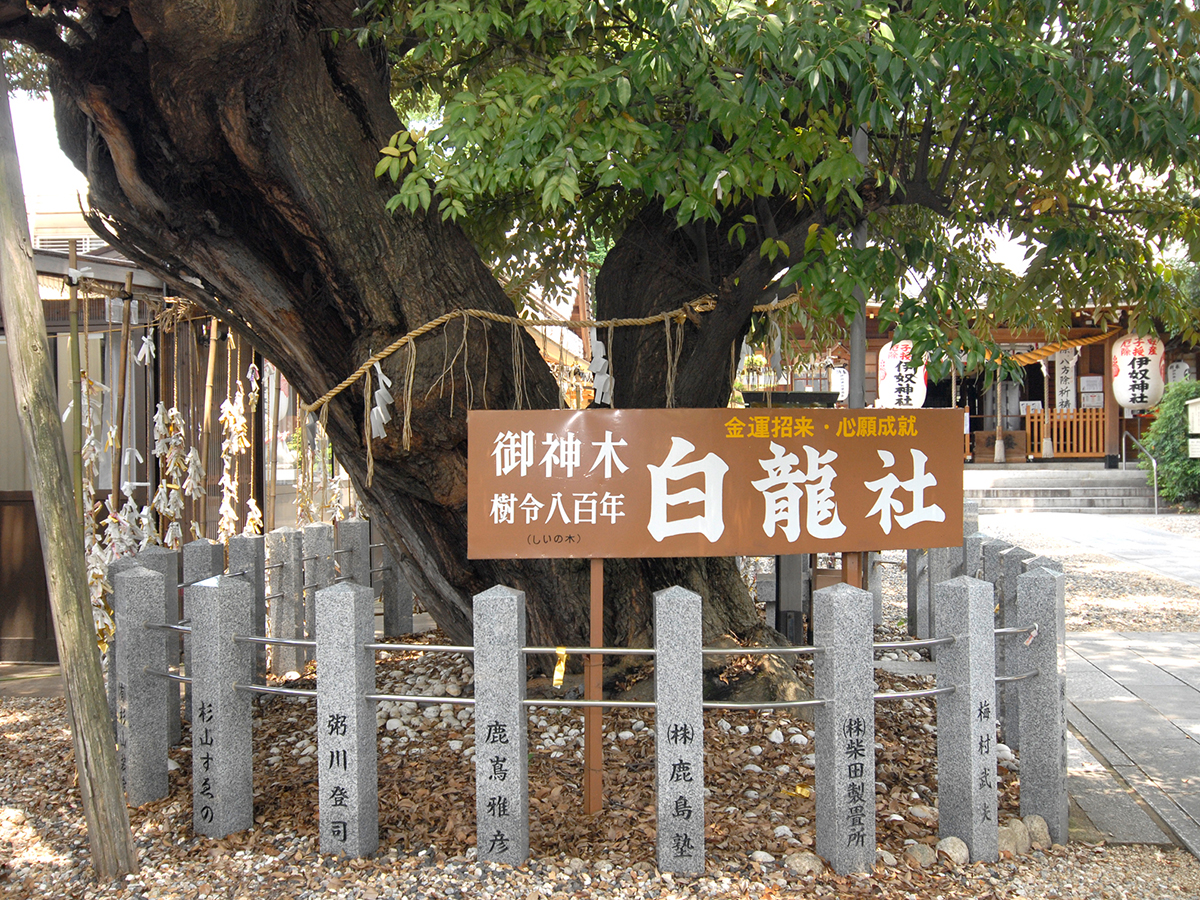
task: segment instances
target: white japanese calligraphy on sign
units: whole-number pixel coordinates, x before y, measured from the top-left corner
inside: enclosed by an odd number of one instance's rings
[[[891,533],[893,513],[900,513],[894,517],[896,524],[905,529],[918,522],[945,522],[945,512],[937,504],[926,506],[924,500],[925,490],[938,484],[934,474],[924,472],[928,456],[916,449],[911,449],[913,464],[913,475],[908,480],[902,481],[891,471],[879,479],[865,483],[865,487],[879,495],[867,516],[880,514],[880,527],[886,535]],[[902,512],[905,504],[894,496],[899,489],[912,494],[912,505],[908,512]],[[885,469],[891,469],[895,462],[894,454],[885,450],[877,450]]]
[[[776,524],[781,524],[784,535],[790,541],[795,541],[802,533],[800,521],[800,499],[807,494],[805,523],[809,533],[816,537],[835,538],[844,533],[846,528],[839,518],[831,481],[838,476],[831,463],[838,458],[835,451],[827,451],[824,455],[808,445],[803,447],[806,455],[807,471],[796,471],[798,457],[773,441],[770,446],[773,455],[771,459],[759,461],[767,476],[751,483],[762,494],[765,502],[764,531],[768,537],[774,536]],[[810,485],[807,492],[800,488],[802,484]]]
[[[693,533],[702,535],[711,542],[715,542],[724,531],[723,506],[723,480],[729,466],[719,457],[711,452],[698,462],[682,463],[683,459],[695,450],[694,445],[681,437],[672,437],[671,449],[661,466],[648,465],[651,481],[651,508],[648,531],[655,540],[661,541],[667,536]],[[667,516],[670,507],[685,504],[701,504],[701,514],[689,518],[668,520]],[[693,487],[670,494],[668,490],[669,484],[698,474],[703,475],[704,489]]]

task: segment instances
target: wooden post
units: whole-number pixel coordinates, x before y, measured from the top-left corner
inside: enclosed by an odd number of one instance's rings
[[[995,386],[995,399],[996,411],[995,434],[994,463],[1005,463],[1005,449],[1002,434],[1003,417],[1002,412],[1002,383],[998,374]]]
[[[601,707],[585,707],[584,713],[585,795],[585,810],[589,815],[601,812],[603,801],[603,713]],[[590,647],[603,647],[603,558],[593,558],[590,562]],[[585,659],[585,701],[599,701],[603,699],[603,654],[588,654]]]
[[[5,325],[14,390],[40,534],[59,657],[64,678],[78,780],[95,873],[100,880],[111,881],[138,870],[138,864],[117,764],[112,723],[105,691],[85,576],[82,534],[73,516],[70,469],[51,366],[44,314],[38,293],[10,110],[6,75],[0,73],[5,100],[0,106],[0,266],[0,305]]]
[[[114,513],[119,507],[122,441],[125,413],[125,407],[132,294],[132,272],[126,272],[120,344],[120,350],[115,397],[112,469],[112,506]]]
[[[76,517],[80,528],[83,528],[84,513],[83,506],[83,468],[82,455],[83,433],[83,418],[84,412],[81,380],[82,372],[79,331],[78,280],[77,276],[69,276],[70,367],[70,388],[74,414],[73,432],[74,436],[74,485]],[[77,270],[77,239],[69,239],[68,245],[69,255],[68,270]]]

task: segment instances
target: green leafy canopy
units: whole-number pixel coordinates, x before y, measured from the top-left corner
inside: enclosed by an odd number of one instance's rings
[[[1056,331],[1085,306],[1096,321],[1114,321],[1127,305],[1132,329],[1165,329],[1195,341],[1196,307],[1180,290],[1179,272],[1161,261],[1174,251],[1200,258],[1196,171],[1200,117],[1200,18],[1193,3],[1037,2],[776,3],[772,2],[502,2],[369,0],[354,38],[391,46],[398,107],[436,111],[427,134],[398,136],[413,152],[384,149],[379,172],[397,182],[392,208],[435,209],[465,225],[502,278],[555,270],[579,260],[590,239],[613,240],[644,205],[657,203],[683,226],[701,223],[746,252],[769,255],[810,300],[810,316],[851,310],[856,286],[884,304],[883,316],[945,361],[965,352],[969,365],[984,362],[988,322]],[[991,260],[999,228],[1028,246],[1029,266],[1020,277]],[[775,218],[808,223],[791,241],[773,230]],[[851,232],[865,222],[870,238],[866,249],[855,248]],[[855,153],[854,135],[866,134],[865,164]]]

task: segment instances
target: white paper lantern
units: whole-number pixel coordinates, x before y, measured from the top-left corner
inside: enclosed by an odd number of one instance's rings
[[[1172,384],[1183,381],[1192,381],[1192,371],[1189,363],[1181,360],[1170,364],[1167,368],[1167,383]]]
[[[1158,404],[1164,392],[1165,364],[1163,343],[1156,335],[1141,337],[1130,334],[1117,341],[1113,346],[1111,359],[1114,397],[1120,406],[1127,409],[1140,410],[1148,409]]]
[[[926,370],[923,363],[914,369],[909,365],[912,355],[913,346],[911,341],[904,340],[894,343],[889,341],[879,350],[877,374],[877,407],[893,408],[898,407],[918,408],[924,405],[926,395]]]

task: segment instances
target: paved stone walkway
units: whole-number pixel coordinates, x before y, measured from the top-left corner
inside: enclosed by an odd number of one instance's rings
[[[1128,785],[1178,842],[1200,858],[1200,633],[1138,633],[1098,632],[1068,635],[1067,690],[1069,723],[1118,777]],[[1127,806],[1104,796],[1075,796],[1100,831],[1123,835],[1128,841],[1147,831],[1146,822]]]

